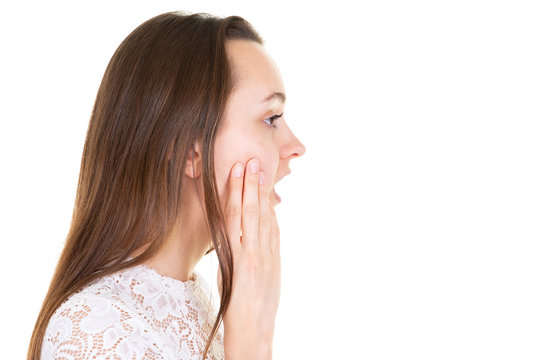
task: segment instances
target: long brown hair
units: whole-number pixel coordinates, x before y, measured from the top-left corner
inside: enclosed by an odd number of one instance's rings
[[[45,331],[52,315],[65,299],[95,279],[144,262],[160,251],[179,218],[181,186],[187,158],[196,140],[202,140],[203,183],[205,204],[205,215],[222,275],[221,287],[222,293],[218,314],[203,353],[205,358],[229,304],[232,286],[233,262],[223,214],[220,205],[214,170],[214,145],[216,134],[222,122],[227,101],[236,84],[226,53],[225,42],[229,39],[244,39],[263,44],[262,38],[246,20],[238,16],[221,18],[205,13],[169,12],[154,17],[141,24],[121,43],[109,62],[100,85],[90,119],[83,151],[77,191],[69,233],[33,330],[27,355],[28,359],[39,359]],[[128,256],[136,250],[146,249],[131,260]]]

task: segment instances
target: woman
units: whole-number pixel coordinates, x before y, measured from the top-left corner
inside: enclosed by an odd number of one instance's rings
[[[273,207],[281,200],[272,188],[289,170],[290,159],[304,154],[305,148],[288,127],[283,114],[285,91],[278,68],[263,48],[263,40],[247,21],[237,16],[218,18],[210,15],[170,12],[155,17],[143,23],[126,38],[115,52],[106,70],[97,95],[86,138],[71,228],[33,332],[28,353],[28,359],[70,358],[173,359],[225,358],[230,359],[271,359],[274,322],[279,300],[280,278],[279,230]],[[214,249],[219,260],[218,284],[221,300],[217,316],[208,307],[207,284],[194,269],[199,260]]]

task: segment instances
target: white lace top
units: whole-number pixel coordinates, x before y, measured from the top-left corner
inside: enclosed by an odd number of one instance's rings
[[[202,359],[202,354],[215,319],[216,313],[214,303],[209,297],[209,286],[199,273],[194,270],[194,280],[182,281],[160,275],[153,269],[144,265],[138,265],[95,280],[63,302],[51,317],[44,337],[41,355],[42,360],[57,359]],[[223,325],[222,323],[205,359],[224,359],[223,342]]]

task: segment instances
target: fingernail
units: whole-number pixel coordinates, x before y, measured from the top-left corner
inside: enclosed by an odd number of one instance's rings
[[[265,172],[261,171],[259,173],[259,183],[261,186],[264,182],[264,173]]]
[[[235,165],[234,172],[235,177],[241,177],[243,172],[243,165],[240,163],[238,163]]]
[[[250,170],[252,173],[256,173],[258,171],[259,165],[258,161],[259,160],[255,159],[250,162]]]

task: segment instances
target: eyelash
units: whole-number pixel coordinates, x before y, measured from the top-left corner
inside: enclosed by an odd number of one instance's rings
[[[272,122],[268,125],[274,128],[278,128],[277,127],[274,123],[276,119],[281,117],[283,114],[283,113],[279,115],[275,115],[271,117],[265,119],[265,120],[269,120]]]

